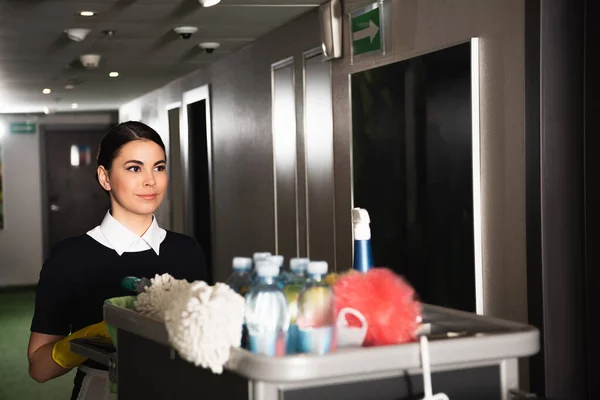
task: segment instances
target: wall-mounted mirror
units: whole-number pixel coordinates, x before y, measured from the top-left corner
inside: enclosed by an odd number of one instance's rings
[[[479,279],[481,265],[476,259],[476,225],[478,218],[474,216],[474,193],[480,189],[474,178],[474,165],[478,165],[478,136],[478,129],[473,122],[472,75],[473,41],[352,75],[353,167],[353,206],[367,209],[371,217],[372,245],[376,265],[388,267],[407,278],[424,302],[473,312],[481,307]]]

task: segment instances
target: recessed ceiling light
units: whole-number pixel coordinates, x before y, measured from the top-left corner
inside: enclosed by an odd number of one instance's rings
[[[43,111],[44,111],[45,114],[49,114],[50,112],[49,108],[48,107],[44,107]]]
[[[96,13],[92,11],[81,11],[80,14],[82,16],[87,17],[91,17],[95,15],[96,15]]]
[[[117,77],[119,76],[119,72],[110,72],[109,75],[109,77]]]
[[[51,93],[51,89],[49,88],[44,88],[42,91],[43,94],[49,94]]]
[[[74,89],[74,85],[72,84],[66,84],[65,87],[66,90],[70,90]]]
[[[72,109],[74,109],[78,108],[78,104],[76,103],[72,103],[71,106]]]
[[[220,3],[220,0],[199,0],[200,4],[204,7],[210,7],[214,6],[219,3]]]

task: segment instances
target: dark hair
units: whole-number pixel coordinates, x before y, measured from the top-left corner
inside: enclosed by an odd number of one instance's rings
[[[143,123],[135,121],[127,121],[119,124],[110,129],[103,138],[100,144],[97,155],[97,166],[102,166],[108,171],[111,169],[113,161],[118,155],[122,147],[129,142],[137,140],[145,140],[154,142],[160,146],[165,152],[165,161],[166,159],[166,153],[165,146],[159,134],[154,129]]]

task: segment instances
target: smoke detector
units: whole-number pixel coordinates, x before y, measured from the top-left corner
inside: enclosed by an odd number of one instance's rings
[[[206,53],[211,54],[215,51],[214,50],[220,47],[220,43],[214,42],[204,42],[199,44],[199,48],[200,46]]]
[[[76,28],[66,29],[65,32],[70,40],[74,40],[72,41],[80,42],[86,38],[87,36],[91,31],[91,29]]]
[[[174,28],[174,32],[181,36],[181,38],[185,39],[189,39],[194,34],[198,31],[198,28],[193,26],[182,26]]]
[[[80,61],[83,66],[87,68],[97,68],[99,65],[101,58],[101,56],[97,54],[85,54],[80,56]]]

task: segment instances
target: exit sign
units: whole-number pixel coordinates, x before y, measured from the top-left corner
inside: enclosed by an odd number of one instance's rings
[[[380,3],[373,3],[375,4],[357,10],[350,14],[351,21],[352,49],[352,55],[355,56],[362,54],[376,52],[383,52],[382,29],[382,8]]]
[[[10,133],[15,134],[35,134],[36,132],[36,125],[35,123],[25,122],[13,122],[11,123],[10,124]]]

